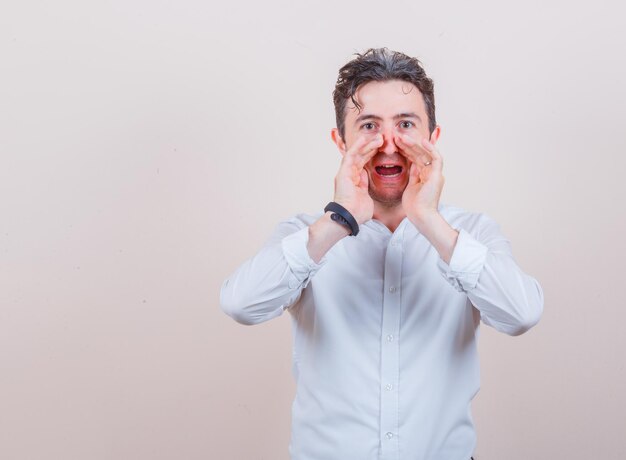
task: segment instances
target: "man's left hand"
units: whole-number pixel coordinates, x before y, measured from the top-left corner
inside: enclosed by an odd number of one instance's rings
[[[442,174],[443,160],[435,146],[426,139],[415,139],[403,134],[397,134],[394,139],[401,152],[410,162],[409,181],[402,198],[402,206],[409,220],[415,223],[427,220],[431,216],[438,213],[438,205],[445,180]]]
[[[408,218],[436,249],[444,261],[449,264],[460,232],[450,226],[438,211],[439,200],[444,183],[444,178],[442,174],[443,161],[441,156],[433,144],[424,139],[415,140],[405,135],[398,135],[395,140],[396,144],[400,149],[400,153],[407,157],[411,163],[409,175],[409,182],[403,194],[402,201],[403,208]]]

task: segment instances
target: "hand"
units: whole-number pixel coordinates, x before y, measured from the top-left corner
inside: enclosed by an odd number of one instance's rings
[[[374,203],[368,192],[368,175],[364,168],[365,164],[375,155],[383,143],[383,138],[380,134],[373,137],[369,136],[361,136],[354,143],[343,155],[340,167],[335,179],[335,190],[334,201],[346,208],[360,224],[371,219],[374,211]]]
[[[394,139],[402,154],[408,159],[411,164],[409,174],[409,181],[402,198],[402,205],[406,214],[412,222],[422,221],[433,215],[438,213],[438,205],[445,180],[442,174],[443,160],[435,146],[424,138],[416,140],[406,135],[397,134]]]

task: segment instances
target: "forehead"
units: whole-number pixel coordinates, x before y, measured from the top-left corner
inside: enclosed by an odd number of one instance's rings
[[[426,117],[425,103],[422,94],[416,86],[409,82],[398,80],[382,81],[371,81],[359,87],[355,93],[355,98],[361,107],[360,113],[350,98],[347,102],[346,107],[346,120],[354,119],[364,113],[376,115],[383,117],[391,117],[399,113],[408,113],[413,112]]]

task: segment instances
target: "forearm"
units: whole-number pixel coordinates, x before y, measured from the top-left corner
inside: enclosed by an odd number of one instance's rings
[[[223,283],[220,295],[220,303],[223,311],[241,324],[257,324],[279,316],[287,308],[296,303],[311,278],[322,266],[312,260],[307,251],[309,225],[313,225],[314,221],[305,222],[298,218],[294,218],[280,224],[266,245],[253,257],[245,262]]]
[[[335,222],[330,219],[331,212],[326,212],[324,215],[309,227],[309,239],[307,245],[308,252],[311,258],[315,263],[319,263],[326,253],[340,240],[349,235],[349,228]]]
[[[522,271],[511,256],[490,250],[487,257],[476,286],[466,294],[475,307],[480,310],[483,322],[502,332],[516,336],[525,332],[534,326],[539,321],[542,314],[544,301],[542,288],[536,280]]]
[[[473,305],[480,311],[483,322],[509,335],[519,335],[531,328],[539,321],[543,308],[543,293],[539,284],[536,280],[522,271],[513,258],[510,244],[500,231],[498,225],[490,219],[482,216],[479,224],[469,231],[459,227],[459,232],[452,256],[447,263],[442,258],[438,263],[441,272],[454,288],[466,294]]]
[[[459,232],[452,227],[438,212],[434,212],[421,216],[410,216],[409,220],[413,223],[420,233],[424,235],[438,252],[442,260],[449,264],[458,238]]]
[[[291,272],[283,256],[280,245],[273,246],[264,248],[252,258],[245,262],[223,283],[220,294],[220,302],[222,310],[228,315],[238,322],[247,325],[257,324],[279,316],[285,308],[293,303],[299,295],[301,291],[291,288],[295,283]]]

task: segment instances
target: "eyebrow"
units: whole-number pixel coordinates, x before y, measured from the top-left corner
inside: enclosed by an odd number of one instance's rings
[[[372,114],[361,114],[355,121],[355,125],[365,120],[376,120],[378,121],[382,120],[382,117]],[[406,113],[401,113],[393,116],[393,120],[404,118],[414,118],[422,122],[421,117],[415,113],[411,112]]]

